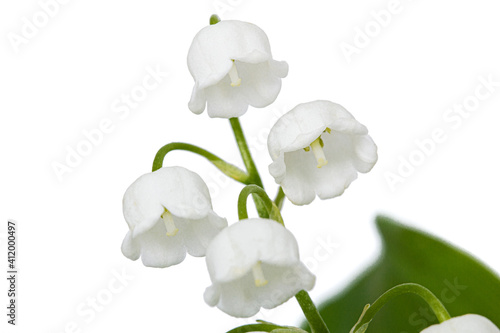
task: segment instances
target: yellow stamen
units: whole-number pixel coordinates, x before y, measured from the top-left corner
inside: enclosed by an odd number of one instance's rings
[[[171,236],[175,236],[179,230],[176,226],[173,220],[171,213],[167,210],[165,208],[165,211],[161,216],[167,231],[166,235],[170,237]]]
[[[233,59],[233,63],[231,68],[228,74],[231,80],[231,86],[233,87],[237,87],[241,85],[241,78],[239,78],[236,66],[235,67],[235,62]]]
[[[321,137],[319,137],[314,141],[312,142],[310,146],[312,149],[314,155],[318,163],[316,168],[320,168],[327,164],[328,162],[322,148],[322,142]]]
[[[255,285],[256,287],[260,287],[264,286],[268,284],[268,282],[265,278],[262,268],[261,263],[261,261],[259,261],[252,267],[252,271],[254,279]]]

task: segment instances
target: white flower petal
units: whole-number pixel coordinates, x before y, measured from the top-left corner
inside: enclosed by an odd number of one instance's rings
[[[156,267],[163,268],[178,264],[183,261],[186,255],[186,249],[184,245],[182,237],[178,237],[178,235],[172,237],[166,236],[166,230],[161,220],[158,220],[158,223],[146,233],[139,235],[136,239],[141,249],[141,259],[144,265],[148,267]]]
[[[377,153],[377,148],[374,142],[370,136],[358,136],[353,139],[354,140],[353,144],[355,148],[355,158],[352,159],[356,169],[360,172],[364,173],[368,172],[372,169],[376,162],[378,158]]]
[[[280,163],[287,166],[283,169],[286,173],[286,178],[284,172],[283,179],[280,183],[283,189],[285,194],[291,202],[296,204],[301,203],[309,203],[313,201],[315,197],[315,192],[312,181],[310,178],[311,174],[309,171],[311,169],[311,165],[315,165],[316,161],[311,153],[307,153],[303,149],[290,152],[284,154],[284,163]],[[271,172],[273,176],[275,175]]]
[[[212,285],[208,287],[207,287],[204,293],[204,299],[206,303],[210,306],[215,306],[219,303],[220,297],[220,290],[217,285]]]
[[[250,317],[254,315],[259,311],[260,307],[254,298],[251,294],[255,287],[251,275],[247,275],[237,280],[225,283],[219,287],[220,293],[217,297],[220,300],[216,304],[219,309],[229,315],[236,317]]]
[[[230,84],[230,78],[227,76],[214,85],[207,87],[205,90],[208,112],[211,117],[217,117],[224,118],[225,115],[229,114],[233,117],[238,117],[244,114],[248,108],[248,103],[242,92],[243,87],[232,87]],[[244,81],[242,85],[246,84]]]
[[[206,250],[213,238],[223,229],[227,226],[227,221],[221,218],[211,211],[204,219],[185,221],[187,220],[181,221],[177,224],[179,228],[179,232],[182,236],[184,240],[184,244],[186,247],[188,252],[191,256],[198,257],[205,256]]]
[[[300,262],[296,265],[287,268],[276,266],[263,264],[263,269],[268,277],[274,277],[269,279],[269,283],[263,287],[258,288],[258,304],[262,304],[262,308],[271,309],[282,304],[291,297],[288,295],[294,295],[303,289],[310,290],[315,286],[315,277],[306,267],[303,263]]]
[[[199,89],[198,84],[195,84],[193,88],[191,98],[189,102],[188,106],[191,111],[196,114],[200,114],[204,111],[206,103],[206,97],[205,92],[203,89]]]
[[[344,191],[357,177],[357,170],[353,162],[352,153],[353,155],[353,136],[342,133],[336,132],[332,134],[326,134],[322,137],[325,143],[324,150],[328,160],[328,164],[320,169],[312,167],[311,175],[313,178],[313,185],[317,194],[320,199],[326,199],[335,197],[341,195]]]
[[[247,274],[235,280],[223,283],[218,286],[218,292],[210,286],[206,291],[205,300],[209,300],[208,304],[213,306],[217,305],[223,312],[235,317],[250,317],[256,314],[261,308],[272,309],[282,304],[299,292],[304,289],[311,290],[315,283],[315,277],[302,263],[292,266],[278,266],[262,264],[262,268],[269,281],[266,285],[260,287],[256,287],[252,274]]]
[[[443,322],[439,324],[433,325],[420,332],[424,333],[496,333],[500,332],[500,330],[488,319],[482,316],[474,314],[467,314],[462,316],[452,318]]]
[[[285,78],[288,74],[289,68],[288,64],[284,61],[280,61],[272,60],[270,62],[270,68],[273,74],[281,78]]]
[[[121,249],[124,256],[130,259],[135,261],[136,260],[140,257],[140,247],[137,243],[133,238],[132,235],[132,231],[128,231],[130,232],[127,232],[126,236],[123,241]]]
[[[257,108],[262,108],[267,106],[275,100],[281,89],[281,78],[272,73],[269,62],[255,64],[241,63],[238,64],[238,72],[243,79],[240,88],[241,94],[245,97],[247,104]]]

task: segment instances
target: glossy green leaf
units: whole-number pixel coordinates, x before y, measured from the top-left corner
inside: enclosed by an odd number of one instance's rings
[[[383,250],[379,260],[352,283],[346,290],[320,306],[320,312],[332,333],[348,333],[357,321],[365,305],[372,302],[389,289],[401,283],[411,282],[420,284],[431,290],[443,303],[452,317],[468,313],[475,313],[487,317],[500,327],[500,279],[498,275],[468,254],[445,242],[424,232],[407,227],[385,217],[378,217],[376,222],[383,241]],[[410,333],[419,332],[427,326],[437,323],[437,319],[424,301],[415,295],[401,295],[394,299],[379,311],[367,329],[366,333]],[[470,237],[480,237],[481,231],[475,230]]]

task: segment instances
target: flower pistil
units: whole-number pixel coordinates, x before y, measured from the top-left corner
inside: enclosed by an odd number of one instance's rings
[[[328,162],[322,148],[324,147],[323,141],[320,136],[315,140],[311,143],[310,147],[312,148],[312,151],[317,161],[317,168],[320,168],[326,165]]]
[[[318,163],[317,168],[321,168],[321,167],[326,165],[328,162],[322,148],[324,147],[324,143],[320,135],[316,140],[312,142],[310,146],[305,147],[304,150],[308,153],[312,147],[313,153]],[[322,133],[326,132],[330,134],[331,134],[331,129],[327,127]]]
[[[171,214],[166,208],[164,212],[161,216],[167,231],[166,234],[167,236],[172,237],[176,235],[179,230],[176,226]]]
[[[234,59],[232,61],[233,63],[231,68],[228,74],[231,80],[231,86],[233,87],[237,87],[241,85],[241,79],[238,74]]]
[[[259,261],[254,265],[252,267],[252,272],[254,279],[255,285],[256,287],[260,287],[264,286],[268,284],[268,282],[264,275],[261,264],[261,261]]]

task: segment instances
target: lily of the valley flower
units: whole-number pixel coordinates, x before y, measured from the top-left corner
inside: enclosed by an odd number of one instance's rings
[[[145,266],[156,267],[166,267],[177,264],[183,261],[186,255],[186,250],[190,255],[198,257],[204,256],[209,243],[218,232],[227,226],[227,221],[214,213],[212,209],[210,196],[207,186],[198,174],[181,167],[165,167],[151,173],[146,174],[137,179],[127,190],[123,199],[123,211],[125,219],[130,229],[122,244],[122,252],[128,259],[137,260],[140,256]]]
[[[206,260],[209,273],[213,284],[206,289],[204,296],[206,303],[212,306],[216,306],[227,314],[237,317],[249,317],[255,315],[261,307],[268,309],[273,308],[283,303],[303,289],[308,290],[313,288],[315,281],[315,277],[299,259],[298,246],[293,234],[275,221],[267,219],[247,219],[236,223],[220,232],[214,239],[207,250]]]
[[[321,199],[333,198],[342,194],[352,181],[356,179],[358,172],[366,173],[371,170],[377,160],[377,148],[364,125],[360,124],[345,108],[332,102],[319,100],[307,103],[300,104],[280,118],[272,128],[268,137],[268,148],[273,162],[268,168],[277,183],[281,185],[285,194],[294,204],[301,205],[308,204],[313,201],[316,194]]]
[[[420,332],[422,333],[499,333],[500,331],[490,320],[482,316],[474,314],[468,314],[461,316],[452,318],[443,322],[439,324],[433,325]]]
[[[288,74],[288,63],[273,60],[268,38],[262,30],[253,24],[245,22],[227,20],[203,28],[194,38],[188,54],[188,68],[195,81],[189,106],[190,110],[197,114],[203,113],[207,104],[209,116],[224,118],[239,117],[247,111],[249,105],[259,108],[267,106],[275,100],[281,88],[281,79]]]

